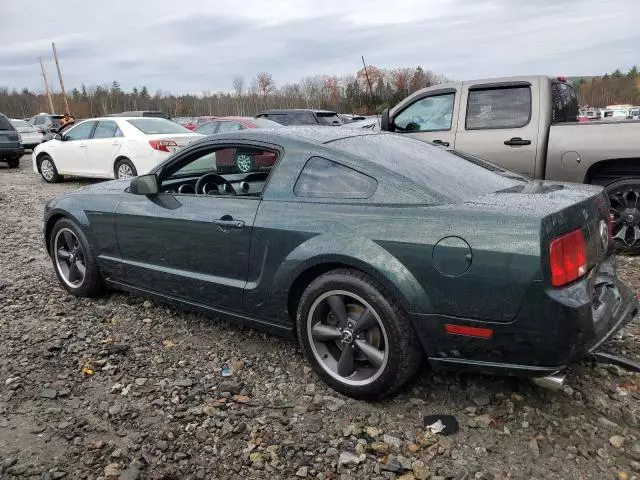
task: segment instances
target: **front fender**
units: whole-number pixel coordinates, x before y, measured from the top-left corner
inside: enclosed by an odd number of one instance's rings
[[[319,266],[332,264],[343,265],[363,271],[376,279],[391,293],[407,312],[419,311],[432,312],[431,303],[425,291],[410,271],[386,250],[371,240],[346,234],[340,235],[328,234],[312,237],[292,250],[281,264],[273,279],[271,297],[275,301],[286,301],[292,288],[304,273]]]

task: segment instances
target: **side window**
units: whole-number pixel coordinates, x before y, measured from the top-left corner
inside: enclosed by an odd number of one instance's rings
[[[64,141],[84,140],[88,139],[94,126],[96,122],[94,121],[90,121],[88,122],[84,122],[72,128],[64,134]]]
[[[286,115],[282,113],[283,114],[270,114],[266,117],[270,120],[274,121],[283,125],[288,125],[287,119]]]
[[[361,199],[370,198],[377,186],[377,182],[372,178],[348,167],[320,157],[312,157],[305,165],[294,186],[294,194],[299,197],[350,199]]]
[[[316,125],[317,122],[312,112],[292,112],[287,114],[287,125]]]
[[[507,87],[469,90],[466,120],[466,130],[478,129],[521,128],[529,123],[531,114],[531,90],[529,86],[520,86],[516,87]]]
[[[118,125],[113,121],[98,121],[96,128],[93,135],[93,139],[103,139],[112,138],[117,136],[116,134],[119,130]]]
[[[562,82],[553,82],[551,85],[552,107],[552,122],[556,123],[573,122],[577,121],[578,111],[579,113],[578,102],[574,87],[569,84]]]
[[[219,195],[233,194],[239,196],[260,196],[263,190],[270,172],[278,159],[277,152],[249,146],[226,146],[228,147],[206,148],[190,153],[182,160],[168,168],[161,183],[161,191],[168,193]]]
[[[41,116],[37,116],[35,117],[34,118],[34,125],[42,125],[44,122],[44,118]]]
[[[209,122],[204,124],[197,128],[196,132],[202,134],[206,135],[210,135],[214,134],[218,131],[218,127],[220,122],[212,121],[214,122]]]
[[[243,127],[241,124],[231,121],[222,121],[224,122],[220,122],[220,126],[218,130],[218,133],[226,132],[235,131],[243,129]]]
[[[402,132],[435,131],[445,131],[451,129],[455,97],[455,93],[448,93],[446,94],[436,95],[423,98],[413,103],[395,117],[394,123],[398,131]]]

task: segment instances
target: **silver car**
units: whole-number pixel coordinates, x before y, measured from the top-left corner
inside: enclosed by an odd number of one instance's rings
[[[21,145],[27,149],[33,149],[43,141],[43,134],[41,130],[35,127],[25,120],[15,119],[11,119],[10,122],[19,133],[21,138]]]

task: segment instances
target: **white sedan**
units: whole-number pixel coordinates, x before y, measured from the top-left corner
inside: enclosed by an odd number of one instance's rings
[[[53,139],[41,144],[34,149],[32,156],[33,171],[42,175],[43,179],[50,183],[58,182],[63,175],[98,178],[121,179],[144,174],[163,161],[175,150],[203,137],[175,123],[161,118],[139,117],[105,117],[81,121],[61,135],[57,134]]]

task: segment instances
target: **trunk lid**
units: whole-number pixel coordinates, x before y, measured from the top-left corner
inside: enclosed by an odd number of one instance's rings
[[[549,248],[552,241],[556,238],[577,229],[581,229],[586,245],[588,271],[597,265],[612,254],[614,249],[610,236],[609,219],[609,202],[602,187],[578,184],[567,184],[545,181],[533,181],[508,189],[479,197],[468,203],[481,204],[494,207],[501,206],[506,210],[512,212],[525,211],[530,216],[538,216],[540,220],[540,241],[542,268],[545,278],[550,279]]]

